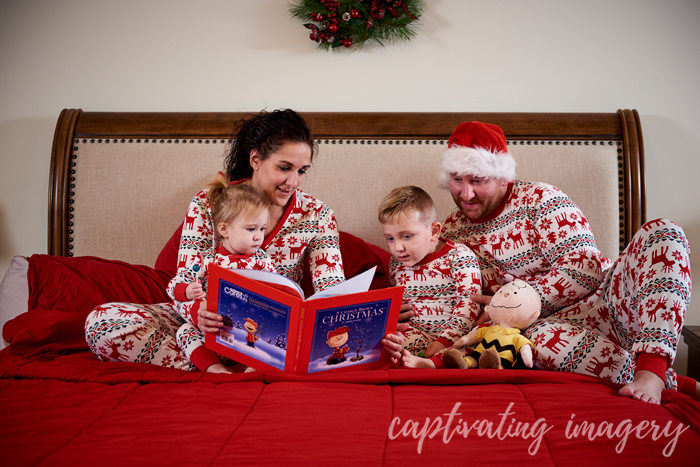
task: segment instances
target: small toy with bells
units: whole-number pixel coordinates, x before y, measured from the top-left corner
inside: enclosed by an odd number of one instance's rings
[[[475,328],[457,341],[443,354],[443,362],[447,368],[472,368],[511,369],[519,354],[527,367],[532,368],[533,364],[532,349],[533,343],[521,334],[521,330],[526,329],[538,319],[541,311],[541,300],[536,290],[525,281],[517,279],[500,288],[486,308],[492,321],[490,326]],[[476,350],[469,355],[464,356],[462,349],[478,343]]]

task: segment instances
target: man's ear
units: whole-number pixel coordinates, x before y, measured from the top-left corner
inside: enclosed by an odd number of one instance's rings
[[[437,241],[439,238],[441,231],[441,223],[439,222],[433,222],[431,226],[431,241]]]

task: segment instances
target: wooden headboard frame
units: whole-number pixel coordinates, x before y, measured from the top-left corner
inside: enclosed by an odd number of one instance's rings
[[[466,121],[483,121],[500,125],[508,139],[518,139],[538,144],[540,139],[555,140],[574,140],[583,145],[589,140],[604,138],[621,143],[621,176],[619,182],[620,194],[625,206],[621,208],[621,237],[628,243],[636,231],[646,220],[646,208],[643,140],[639,116],[636,110],[619,110],[615,113],[302,113],[317,138],[352,137],[379,138],[447,138],[460,123]],[[84,112],[80,109],[64,109],[58,118],[52,150],[49,189],[48,253],[52,255],[69,256],[71,248],[73,187],[72,171],[75,164],[74,141],[79,138],[108,138],[125,135],[152,139],[185,138],[230,138],[234,123],[246,114],[240,113],[141,113],[119,112]]]

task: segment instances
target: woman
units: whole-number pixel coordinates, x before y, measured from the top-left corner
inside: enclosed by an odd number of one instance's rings
[[[322,202],[299,190],[312,161],[315,144],[312,136],[304,120],[291,109],[261,113],[239,122],[235,138],[225,162],[225,174],[231,182],[249,184],[263,193],[270,202],[270,216],[262,247],[273,260],[277,272],[297,282],[301,281],[303,260],[308,256],[312,283],[317,292],[345,280],[340,252],[337,225],[332,211]],[[184,357],[176,342],[176,332],[185,320],[171,303],[144,305],[121,303],[108,303],[95,308],[88,317],[85,325],[86,339],[93,353],[105,361],[126,361],[150,363],[162,366],[193,371],[196,367]],[[210,208],[205,190],[196,195],[191,202],[183,228],[179,249],[180,267],[188,265],[197,255],[212,246],[213,228]],[[200,308],[197,325],[203,332],[215,332],[221,325],[221,316]]]

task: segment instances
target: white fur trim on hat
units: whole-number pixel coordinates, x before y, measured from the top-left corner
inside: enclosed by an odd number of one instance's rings
[[[493,153],[486,149],[480,148],[474,148],[459,146],[454,146],[449,148],[443,153],[441,167],[442,171],[439,178],[440,187],[447,188],[450,174],[469,175],[490,179],[497,179],[509,181],[514,181],[516,174],[515,169],[517,164],[509,152]]]

